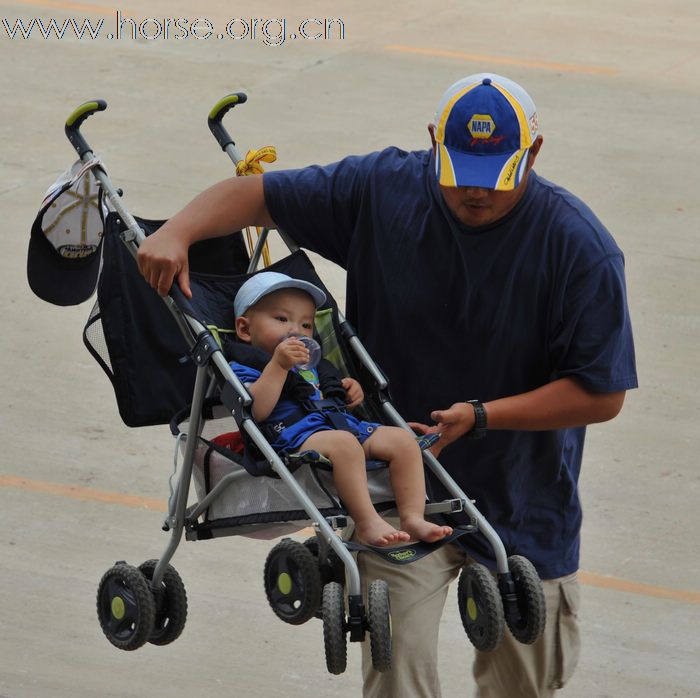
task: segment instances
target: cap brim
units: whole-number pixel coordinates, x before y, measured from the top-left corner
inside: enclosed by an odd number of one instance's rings
[[[436,157],[436,173],[440,184],[449,187],[474,187],[506,191],[515,189],[519,184],[526,169],[528,154],[528,148],[502,154],[490,155],[467,154],[454,149],[450,149],[438,142]]]
[[[41,213],[33,224],[28,248],[27,267],[27,278],[32,291],[41,299],[50,303],[61,306],[77,305],[91,297],[95,290],[99,271],[102,246],[102,239],[96,250],[86,257],[72,259],[63,257],[46,238],[41,228]]]

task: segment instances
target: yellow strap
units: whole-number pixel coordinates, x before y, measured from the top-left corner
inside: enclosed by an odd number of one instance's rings
[[[274,146],[266,146],[256,150],[249,150],[243,160],[239,161],[236,165],[236,172],[237,176],[244,176],[252,174],[261,174],[264,172],[261,162],[271,163],[276,161],[276,150]],[[271,258],[267,241],[262,250],[263,267],[268,267],[271,263]],[[249,251],[251,255],[254,248],[251,232],[247,229],[246,234]],[[260,237],[262,230],[258,227],[257,232],[258,238]]]
[[[266,146],[257,150],[249,150],[244,159],[240,161],[236,164],[236,174],[239,176],[254,174],[262,174],[263,170],[261,162],[271,163],[276,161],[276,149],[272,146]]]
[[[210,330],[215,339],[219,345],[219,347],[222,347],[221,334],[236,334],[235,329],[220,328],[214,325],[207,325],[206,327]]]

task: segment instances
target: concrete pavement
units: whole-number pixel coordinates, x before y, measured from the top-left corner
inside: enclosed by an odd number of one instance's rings
[[[160,530],[173,442],[166,428],[129,429],[121,424],[109,383],[82,345],[81,334],[91,303],[64,309],[41,303],[27,288],[25,269],[28,231],[46,187],[75,159],[62,130],[66,116],[81,102],[101,96],[110,108],[86,123],[85,131],[133,213],[153,218],[170,216],[204,187],[231,174],[231,165],[206,130],[206,113],[221,96],[242,89],[250,99],[225,122],[243,150],[270,144],[278,148],[278,167],[293,167],[396,144],[409,149],[428,145],[426,125],[444,88],[467,73],[493,69],[523,83],[538,104],[545,141],[537,170],[581,196],[610,228],[625,253],[641,384],[615,422],[590,428],[581,484],[585,511],[582,560],[584,648],[579,670],[561,695],[573,698],[648,698],[697,696],[700,609],[697,445],[700,322],[698,312],[700,207],[696,193],[700,91],[699,16],[693,0],[647,1],[488,3],[357,2],[247,3],[244,9],[223,3],[150,2],[118,7],[62,2],[0,2],[0,137],[0,209],[5,224],[0,279],[1,423],[0,500],[4,523],[0,535],[0,695],[4,698],[67,698],[153,696],[359,696],[359,656],[353,645],[347,673],[334,678],[325,671],[320,623],[289,627],[275,618],[265,602],[261,572],[270,544],[236,539],[181,545],[173,562],[186,583],[191,611],[183,636],[171,645],[120,653],[104,640],[95,616],[94,596],[101,574],[119,558],[135,564],[159,555],[167,542]],[[471,652],[459,620],[454,590],[441,625],[441,672],[445,698],[471,694]],[[286,19],[287,35],[308,18],[341,18],[345,33],[326,40],[287,39],[281,46],[266,45],[265,38],[215,38],[233,17],[240,37],[248,20]],[[207,18],[216,30],[210,39],[113,39],[117,10],[134,19]],[[27,28],[32,19],[105,19],[98,39],[9,35],[20,17]],[[317,267],[339,301],[344,299],[342,272],[322,260]],[[268,22],[269,35],[282,23]]]

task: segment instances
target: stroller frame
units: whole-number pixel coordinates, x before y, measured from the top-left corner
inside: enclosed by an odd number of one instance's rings
[[[363,641],[367,627],[358,566],[350,550],[379,551],[342,541],[334,531],[345,523],[345,517],[324,517],[265,438],[252,417],[252,397],[232,370],[212,332],[196,318],[187,298],[175,283],[163,300],[185,339],[196,368],[195,382],[182,461],[170,499],[163,529],[170,532],[170,539],[157,562],[153,560],[150,587],[154,594],[161,586],[169,565],[180,543],[184,530],[188,540],[198,540],[195,523],[218,496],[235,481],[239,473],[225,475],[204,498],[188,509],[187,503],[199,435],[204,421],[202,411],[205,399],[215,387],[217,372],[225,384],[221,392],[221,400],[241,431],[245,431],[276,474],[289,488],[313,523],[321,552],[333,551],[345,568],[348,603],[348,628],[351,641]],[[481,532],[493,550],[499,589],[508,625],[522,619],[522,609],[518,608],[518,592],[503,543],[497,533],[430,451],[423,451],[423,462],[454,498],[443,502],[426,504],[426,514],[463,512],[469,517],[470,525],[461,527],[452,540],[467,533]],[[388,423],[414,433],[391,403],[388,394],[388,381],[346,319],[338,312],[341,332],[355,358],[368,372],[375,382],[381,410]],[[121,201],[121,191],[116,189],[103,167],[99,165],[92,171],[110,205],[126,226],[120,238],[134,259],[146,237],[138,222]],[[84,163],[95,157],[80,129],[85,120],[108,106],[102,99],[83,103],[70,115],[65,126],[66,135]],[[222,148],[235,164],[242,159],[221,121],[224,115],[235,106],[246,101],[245,94],[237,93],[222,99],[209,114],[209,127]],[[248,273],[256,271],[269,231],[264,228],[250,257]],[[283,230],[278,234],[291,252],[300,249]],[[223,529],[215,535],[232,535],[241,532]],[[262,525],[254,524],[235,528],[254,529]]]

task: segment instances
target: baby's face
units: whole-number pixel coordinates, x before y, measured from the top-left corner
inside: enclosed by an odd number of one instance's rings
[[[290,335],[307,336],[311,337],[313,333],[315,310],[315,305],[310,295],[298,289],[284,289],[267,295],[248,311],[247,317],[237,319],[237,333],[242,340],[271,354],[279,342]]]

